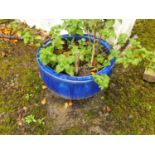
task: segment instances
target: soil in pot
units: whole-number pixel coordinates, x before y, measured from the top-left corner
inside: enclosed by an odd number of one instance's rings
[[[91,59],[91,49],[90,51],[90,55],[86,56],[84,59],[79,61],[75,62],[74,67],[73,65],[75,72],[74,70],[74,75],[77,76],[86,76],[97,72],[103,68],[104,66],[105,68],[105,63],[106,61],[108,65],[108,58],[107,49],[102,47],[98,44],[96,44],[96,51],[93,63],[91,66],[90,60],[89,61],[85,59],[87,57],[90,59]],[[60,51],[60,49],[56,49],[54,50],[54,54],[58,55],[63,54],[66,58],[72,55],[70,52],[71,49],[68,42],[70,42],[66,39],[63,39],[64,42],[63,47]],[[86,45],[84,46],[93,46],[92,42],[90,41],[86,41]],[[75,39],[74,43],[79,49],[80,47],[79,42],[76,40]],[[53,69],[57,66],[55,65],[54,67],[53,64],[49,64],[47,65]],[[67,74],[64,71],[60,73]],[[76,72],[77,67],[78,67],[78,71]],[[77,57],[76,59],[78,59]]]

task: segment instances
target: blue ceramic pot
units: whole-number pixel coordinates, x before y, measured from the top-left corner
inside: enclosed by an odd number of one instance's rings
[[[40,69],[40,73],[43,80],[47,87],[58,95],[62,97],[67,99],[78,100],[87,98],[92,96],[98,92],[100,90],[98,86],[93,80],[92,76],[91,75],[87,76],[70,76],[65,74],[57,73],[51,68],[48,66],[43,65],[40,60],[40,56],[39,53],[41,48],[47,46],[51,43],[51,40],[48,40],[43,43],[42,47],[39,48],[37,52],[37,61]],[[98,74],[106,74],[110,76],[115,63],[115,58],[111,59],[111,64],[108,66],[99,71]],[[107,53],[109,51],[111,47],[110,46],[107,42],[101,39],[98,39],[103,47],[103,48],[107,49]],[[81,36],[75,36],[76,40],[78,40],[82,38],[85,38],[86,40],[90,39],[89,40],[93,41],[93,36],[89,35],[85,35]],[[67,35],[62,35],[62,37],[70,40],[73,39],[71,36]]]

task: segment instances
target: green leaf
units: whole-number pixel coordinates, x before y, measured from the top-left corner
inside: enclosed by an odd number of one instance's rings
[[[100,62],[98,63],[103,64],[104,62],[104,56],[103,58],[102,54],[98,54],[97,57],[97,62]]]
[[[33,33],[30,33],[26,28],[21,34],[22,37],[25,44],[29,44],[33,42],[35,38],[32,34]]]
[[[69,65],[66,65],[65,68],[66,73],[72,76],[74,75],[74,67]]]
[[[81,38],[83,39],[78,40],[79,46],[82,45],[82,46],[86,45],[86,39],[85,38]]]
[[[118,44],[123,45],[125,44],[128,36],[126,35],[128,34],[123,33],[119,35],[118,40]]]
[[[130,38],[129,40],[132,47],[137,48],[141,48],[141,43],[135,39],[134,38]]]
[[[133,55],[133,51],[129,50],[127,50],[123,53],[125,53],[127,57],[132,57]]]
[[[56,72],[59,73],[63,71],[65,67],[66,66],[61,65],[63,64],[58,64],[55,69]]]
[[[108,19],[107,21],[106,19],[105,26],[106,28],[110,28],[113,27],[113,26],[115,22],[115,20],[113,19]]]
[[[58,25],[51,27],[50,34],[51,36],[52,34],[52,38],[55,38],[60,36],[60,32],[63,28],[62,25]]]
[[[70,19],[68,20],[64,20],[63,27],[66,31],[68,31],[69,34],[72,35],[78,34],[81,35],[83,34],[83,21],[79,19]]]
[[[84,55],[80,54],[80,60],[83,61],[84,61]]]
[[[105,67],[110,65],[111,64],[109,60],[105,60],[103,66]]]
[[[53,61],[55,58],[54,54],[53,53],[53,47],[51,46],[47,46],[49,47],[43,48],[40,50],[40,61],[45,65],[49,64],[51,62],[51,58]]]
[[[76,45],[72,46],[72,47],[71,51],[73,55],[79,54],[80,52],[80,51]]]
[[[110,49],[110,53],[108,57],[108,60],[111,60],[113,58],[118,58],[120,55],[120,51],[112,49],[111,51]]]
[[[29,115],[25,117],[25,122],[29,124],[31,123],[35,123],[36,121],[35,117],[33,116],[35,115]]]
[[[64,63],[66,61],[66,57],[62,54],[61,54],[57,56],[57,59],[58,63]]]
[[[54,48],[58,49],[62,49],[63,47],[64,42],[61,37],[60,35],[59,37],[57,37],[52,40],[52,44]]]
[[[107,88],[108,88],[110,81],[110,77],[108,75],[104,74],[102,75],[94,74],[92,75],[94,80],[97,84],[98,84],[100,89],[103,90]]]
[[[104,39],[115,38],[116,38],[116,35],[114,29],[103,29],[101,32],[104,37]]]
[[[71,56],[67,58],[68,63],[71,64],[75,62],[75,56]]]

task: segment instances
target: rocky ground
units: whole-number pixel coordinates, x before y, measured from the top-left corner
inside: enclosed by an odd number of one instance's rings
[[[74,105],[67,107],[66,104],[66,100],[57,96],[51,91],[47,90],[39,76],[39,73],[35,57],[37,48],[30,46],[26,46],[20,41],[15,44],[7,41],[0,41],[0,134],[155,134],[155,83],[148,83],[142,79],[145,68],[143,63],[136,67],[130,67],[129,69],[125,69],[121,66],[115,66],[109,88],[103,92],[102,91],[91,98],[79,101],[74,101]],[[140,21],[145,28],[145,34],[141,35],[142,33],[141,28],[142,30],[141,24],[137,23],[133,33],[138,34],[144,46],[153,50],[155,46],[150,30],[146,25],[155,26],[155,21],[148,21],[146,22]],[[42,119],[44,123],[33,122],[29,124],[25,122],[25,116],[33,115],[36,120]],[[146,37],[150,42],[150,47],[146,41]]]

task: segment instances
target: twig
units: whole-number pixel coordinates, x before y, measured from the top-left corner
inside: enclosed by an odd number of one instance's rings
[[[15,40],[22,40],[22,38],[20,37],[18,37],[10,35],[2,34],[0,32],[0,38],[3,38]]]

